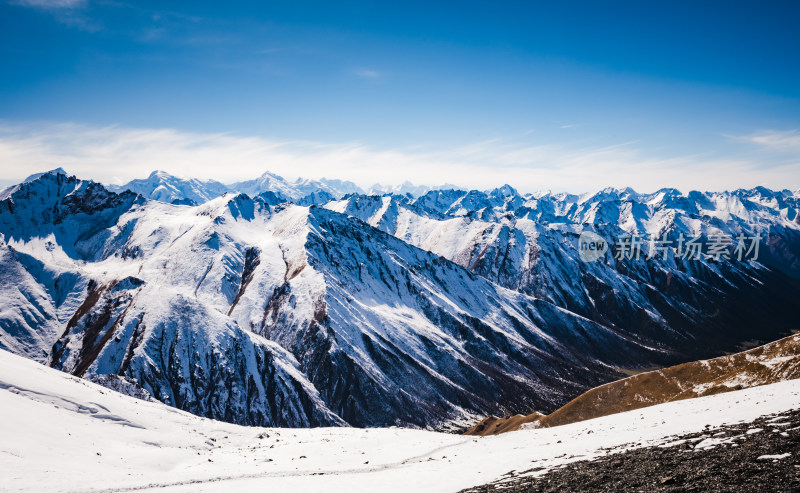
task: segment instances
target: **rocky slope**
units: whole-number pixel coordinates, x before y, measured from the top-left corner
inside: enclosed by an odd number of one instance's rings
[[[678,400],[694,398],[800,378],[800,335],[793,335],[772,343],[739,353],[707,360],[698,361],[640,374],[595,388],[581,395],[549,415],[535,413],[525,416],[519,415],[506,418],[488,417],[464,433],[468,435],[490,435],[516,430],[525,425],[546,427],[562,425]]]
[[[735,491],[776,492],[797,491],[800,487],[800,409],[762,417],[750,422],[712,428],[708,427],[703,431],[673,437],[665,444],[619,452],[611,449],[607,456],[592,460],[575,462],[541,475],[516,479],[513,474],[494,483],[462,490],[462,493],[487,493],[492,492],[515,493],[576,491],[587,492],[632,492],[649,491],[666,492],[683,491],[728,492]]]
[[[686,491],[722,492],[737,491],[797,491],[800,487],[800,410],[795,410],[761,417],[750,422],[712,428],[707,426],[705,431],[676,436],[665,444],[620,452],[611,449],[607,456],[592,460],[575,462],[538,476],[515,479],[513,474],[494,483],[462,490],[462,493],[487,493],[497,491],[505,493],[579,491],[593,492]]]

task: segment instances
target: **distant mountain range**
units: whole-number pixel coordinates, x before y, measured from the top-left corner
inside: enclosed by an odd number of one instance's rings
[[[367,193],[353,182],[323,178],[319,180],[301,179],[290,181],[267,171],[257,178],[227,185],[213,180],[186,179],[177,177],[163,171],[154,171],[147,178],[134,180],[122,185],[107,185],[110,191],[118,192],[129,190],[141,195],[146,198],[168,203],[190,205],[198,205],[227,193],[244,193],[252,197],[267,192],[273,192],[281,201],[308,202],[323,197],[325,201],[351,194],[363,194]],[[433,189],[450,188],[459,188],[451,185],[445,185],[438,187],[416,186],[408,182],[398,186],[384,186],[376,184],[369,188],[369,194],[395,194],[416,197]]]
[[[55,171],[35,175],[0,194],[0,347],[78,376],[119,375],[156,399],[193,413],[241,424],[293,426],[345,425],[364,426],[393,425],[456,428],[483,416],[552,411],[588,389],[642,369],[722,355],[747,343],[772,341],[797,328],[796,302],[800,287],[800,193],[762,189],[681,194],[669,188],[649,195],[611,188],[595,194],[521,194],[508,185],[489,191],[400,189],[379,195],[364,194],[354,184],[335,180],[286,180],[271,174],[228,186],[215,181],[182,180],[160,172],[117,189]],[[613,245],[618,236],[635,234],[663,238],[762,235],[758,259],[680,258],[672,251],[648,259],[646,242],[639,258],[616,258],[611,248],[592,263],[579,259],[578,236],[587,229]]]

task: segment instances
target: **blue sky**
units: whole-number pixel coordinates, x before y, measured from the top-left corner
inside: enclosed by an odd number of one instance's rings
[[[545,189],[581,191],[603,186],[630,186],[647,191],[670,185],[683,189],[715,189],[756,186],[800,188],[800,6],[795,2],[340,2],[126,2],[82,0],[14,0],[0,3],[0,145],[1,179],[12,182],[32,172],[61,165],[74,173],[104,181],[125,181],[159,168],[179,174],[232,181],[270,170],[289,176],[342,177],[367,185],[376,182],[456,183],[467,186],[492,186],[507,182],[524,190]]]

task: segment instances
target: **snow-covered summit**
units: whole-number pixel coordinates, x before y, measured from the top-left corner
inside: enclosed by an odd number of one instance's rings
[[[266,172],[256,179],[234,183],[230,185],[228,189],[254,196],[267,191],[273,192],[289,201],[298,201],[316,192],[325,192],[336,198],[352,193],[364,193],[361,189],[353,183],[348,181],[323,179],[317,180],[299,178],[293,182],[270,172]]]
[[[228,187],[219,182],[211,180],[186,179],[174,176],[164,171],[154,171],[146,179],[134,180],[124,185],[112,185],[107,188],[114,191],[130,190],[145,197],[164,202],[191,205],[201,204],[228,191]]]
[[[46,174],[52,174],[59,175],[57,174],[68,176],[70,175],[61,167],[59,167],[52,170],[44,172],[32,174],[25,179],[24,182],[29,182],[34,180]]]

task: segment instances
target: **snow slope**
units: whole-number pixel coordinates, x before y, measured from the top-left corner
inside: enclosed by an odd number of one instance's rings
[[[492,437],[470,437],[417,430],[329,428],[299,429],[243,427],[202,418],[159,404],[126,396],[0,350],[0,491],[123,491],[243,491],[449,492],[499,479],[511,471],[526,471],[540,466],[539,474],[559,465],[606,454],[609,448],[622,449],[672,443],[671,436],[726,424],[751,421],[757,417],[800,407],[800,381],[794,380],[740,391],[670,403],[554,428],[520,431]],[[711,436],[701,446],[714,446]]]

